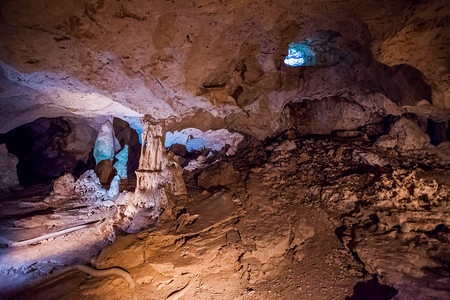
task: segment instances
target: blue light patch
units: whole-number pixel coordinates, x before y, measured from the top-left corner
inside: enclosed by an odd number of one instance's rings
[[[127,178],[127,171],[128,151],[128,145],[124,145],[126,146],[115,156],[117,160],[117,161],[114,165],[117,171],[117,175],[121,178],[119,179],[123,179]]]
[[[316,64],[315,53],[306,43],[307,42],[301,41],[303,42],[293,42],[289,45],[288,56],[285,58],[284,63],[289,66],[293,67],[300,66],[313,66]]]
[[[97,165],[101,161],[106,159],[113,160],[115,151],[114,146],[114,130],[111,122],[107,121],[101,125],[102,126],[98,134],[97,138],[95,142],[93,154]]]
[[[124,117],[124,120],[128,122],[131,128],[135,130],[138,133],[139,137],[139,143],[143,144],[142,143],[142,134],[144,130],[144,129],[140,121],[140,118],[138,117]]]
[[[173,133],[169,131],[169,132],[166,133],[165,142],[165,147],[168,148],[172,145],[175,144],[187,145],[186,144],[189,137],[189,136],[180,131],[174,131]]]
[[[180,144],[186,146],[187,151],[197,150],[199,151],[209,146],[215,142],[207,136],[203,136],[204,134],[203,132],[197,129],[189,128],[186,132],[186,130],[171,132],[166,132],[165,147],[167,148],[174,144]]]
[[[289,66],[300,66],[304,64],[304,59],[302,56],[301,52],[300,52],[293,48],[290,48],[288,51],[288,56],[285,58],[284,63]]]
[[[213,130],[209,130],[205,132],[195,128],[187,128],[180,131],[168,132],[166,133],[165,146],[167,148],[174,144],[178,144],[185,145],[187,150],[190,151],[195,150],[200,151],[203,149],[210,149],[214,151],[219,151],[229,144],[234,151],[236,151],[238,145],[244,137],[240,134],[236,132],[232,133],[225,129]],[[233,153],[229,155],[235,154]]]

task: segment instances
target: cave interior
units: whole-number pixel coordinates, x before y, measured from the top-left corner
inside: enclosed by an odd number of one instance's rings
[[[447,0],[290,1],[212,0],[169,1],[47,0],[0,0],[0,299],[234,299],[450,299],[450,6]]]

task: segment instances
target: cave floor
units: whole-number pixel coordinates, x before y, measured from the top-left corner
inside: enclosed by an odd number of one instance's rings
[[[18,299],[28,299],[32,294],[34,299],[258,299],[393,299],[444,299],[450,295],[448,270],[449,232],[445,226],[450,218],[448,199],[450,167],[431,150],[425,153],[410,153],[406,156],[376,148],[368,142],[357,140],[352,141],[303,139],[292,141],[277,140],[243,152],[225,162],[234,166],[234,174],[221,185],[205,189],[200,186],[188,189],[188,195],[170,197],[170,204],[154,228],[135,234],[120,235],[92,261],[96,269],[119,267],[129,272],[136,283],[135,290],[130,290],[125,280],[119,276],[92,277],[80,272],[71,272],[62,277],[50,278],[45,282],[18,295]],[[201,170],[219,177],[217,164]],[[198,176],[198,171],[187,175],[188,183]]]
[[[92,256],[96,256],[102,248],[109,244],[113,235],[112,226],[110,220],[117,212],[114,207],[109,208],[99,205],[88,205],[77,199],[66,199],[61,203],[50,203],[46,200],[51,190],[51,184],[38,184],[26,188],[9,195],[4,195],[0,202],[0,230],[1,234],[0,261],[0,297],[7,297],[26,283],[47,274],[54,269],[66,265],[89,262]]]
[[[252,191],[252,207],[245,211],[239,200],[228,191],[223,190],[213,193],[191,194],[184,198],[185,205],[173,207],[178,218],[164,221],[159,228],[133,235],[118,236],[112,245],[103,251],[98,260],[97,268],[106,268],[119,265],[131,273],[137,284],[136,293],[139,299],[163,299],[189,285],[184,298],[189,299],[271,299],[307,299],[314,295],[314,299],[342,299],[353,294],[353,287],[367,277],[362,272],[362,267],[341,244],[326,213],[310,205],[287,205],[281,210],[263,210],[265,198],[263,186],[254,185]],[[85,299],[89,298],[116,299],[131,298],[125,281],[119,277],[91,278],[80,272],[74,272],[64,277],[51,280],[42,286],[24,293],[21,298],[25,299],[32,295],[36,299]]]

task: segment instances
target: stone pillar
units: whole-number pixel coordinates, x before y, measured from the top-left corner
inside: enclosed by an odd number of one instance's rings
[[[165,140],[165,120],[158,121],[152,120],[147,117],[143,119],[144,130],[142,137],[141,156],[139,162],[139,168],[136,172],[137,176],[137,190],[142,191],[146,191],[152,189],[159,188],[159,186],[165,184],[165,176],[162,174],[166,167],[167,163],[166,151],[164,146]]]
[[[154,220],[158,218],[163,210],[167,208],[168,202],[166,192],[166,186],[170,192],[178,195],[186,193],[186,190],[182,176],[182,171],[181,167],[177,168],[176,172],[172,170],[174,162],[168,156],[164,146],[165,142],[166,127],[171,120],[155,120],[147,116],[141,119],[144,129],[142,136],[141,155],[139,162],[139,168],[136,172],[137,178],[137,184],[135,193],[133,199],[126,207],[124,214],[128,219],[124,225],[124,229],[128,232],[138,232],[146,228]]]
[[[132,203],[128,204],[124,214],[130,221],[125,223],[127,232],[138,232],[144,229],[156,219],[167,206],[167,197],[165,191],[165,187],[168,181],[167,170],[167,157],[164,145],[165,139],[165,120],[154,120],[147,116],[141,119],[144,129],[142,136],[141,155],[139,162],[139,168],[136,172],[137,178],[137,184]]]
[[[187,192],[183,176],[183,170],[181,166],[180,165],[178,157],[172,152],[168,152],[168,161],[167,168],[169,173],[170,179],[168,186],[169,191],[174,195],[178,196],[187,194]]]

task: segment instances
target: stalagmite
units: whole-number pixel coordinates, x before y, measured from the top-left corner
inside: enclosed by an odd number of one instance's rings
[[[140,191],[145,191],[156,188],[165,182],[161,177],[161,173],[165,168],[167,164],[166,151],[164,147],[165,128],[164,121],[157,121],[146,119],[144,119],[144,132],[142,138],[142,142],[141,155],[139,163],[139,168],[136,172],[137,176],[137,189]]]
[[[144,131],[142,135],[142,142],[141,155],[139,163],[139,168],[136,172],[137,178],[137,184],[133,202],[128,205],[124,214],[131,219],[130,224],[126,224],[126,230],[129,232],[137,232],[148,225],[152,219],[157,219],[162,210],[167,206],[167,198],[165,192],[165,186],[168,182],[169,174],[167,170],[167,162],[166,151],[164,147],[165,129],[165,120],[159,121],[146,117],[141,120],[144,126]]]
[[[101,161],[107,159],[112,160],[114,157],[115,149],[114,145],[115,141],[114,134],[114,130],[112,125],[110,121],[106,121],[102,126],[100,130],[97,138],[95,142],[94,152],[94,156],[97,164]]]
[[[168,172],[170,173],[171,179],[169,184],[168,184],[170,192],[175,195],[182,195],[187,194],[187,192],[185,184],[183,177],[183,170],[180,165],[178,157],[172,152],[168,152]]]

